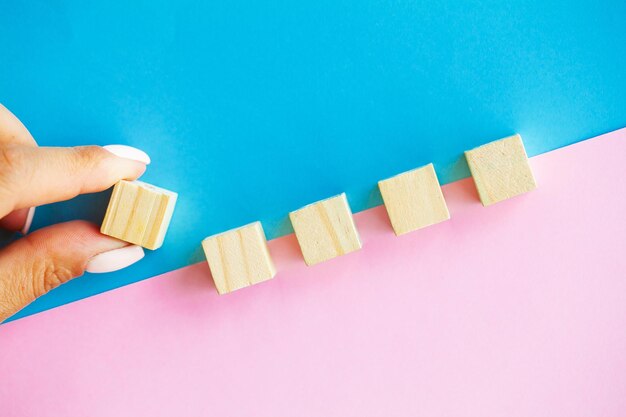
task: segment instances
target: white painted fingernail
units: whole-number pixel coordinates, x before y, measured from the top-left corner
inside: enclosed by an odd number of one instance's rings
[[[125,145],[109,145],[102,147],[117,156],[124,158],[133,160],[149,165],[151,161],[149,155],[140,149]]]
[[[26,220],[22,229],[21,232],[22,235],[26,235],[29,231],[32,224],[33,219],[35,212],[35,207],[31,207],[28,212]]]
[[[144,256],[144,251],[142,247],[136,245],[132,245],[99,254],[90,259],[86,267],[86,272],[95,273],[106,273],[116,271],[127,267],[141,260]]]

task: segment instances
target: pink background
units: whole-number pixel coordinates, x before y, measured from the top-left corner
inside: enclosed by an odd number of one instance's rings
[[[383,208],[369,210],[355,216],[364,244],[364,250],[314,267],[305,267],[293,235],[269,242],[279,273],[274,280],[224,296],[216,294],[207,266],[202,263],[0,326],[0,416],[28,416],[344,416],[625,416],[626,410],[626,186],[626,129],[531,159],[539,185],[535,192],[483,209],[470,179],[443,187],[452,220],[399,238],[394,236]]]

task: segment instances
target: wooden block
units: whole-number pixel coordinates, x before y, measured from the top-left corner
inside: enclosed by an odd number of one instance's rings
[[[450,218],[446,203],[432,163],[425,166],[400,174],[385,180],[379,181],[378,185],[393,228],[397,236],[446,220]]]
[[[496,141],[487,144],[465,152],[466,159],[483,205],[487,206],[535,189],[536,185],[520,135],[516,134],[512,136]]]
[[[290,218],[306,264],[310,266],[357,250],[361,248],[361,244],[345,194],[337,196],[306,206],[289,214]]]
[[[138,181],[123,181],[116,183],[101,228],[101,233],[153,250],[161,247],[172,216],[177,198],[176,193]]]
[[[260,221],[203,239],[202,245],[217,289],[220,295],[226,293],[271,279],[275,276],[276,271],[268,250],[267,242]]]

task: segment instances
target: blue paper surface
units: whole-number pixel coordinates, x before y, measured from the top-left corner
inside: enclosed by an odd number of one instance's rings
[[[125,143],[147,151],[154,161],[142,180],[179,192],[179,202],[164,247],[129,269],[106,275],[85,275],[44,296],[14,317],[20,317],[203,260],[199,242],[206,236],[261,219],[269,239],[291,232],[286,213],[306,204],[345,191],[354,212],[382,203],[376,185],[378,180],[433,161],[442,184],[469,175],[462,151],[516,132],[522,134],[530,156],[626,126],[626,1],[557,1],[317,1],[313,2],[261,1],[113,1],[103,2],[60,1],[4,2],[0,4],[0,101],[20,117],[42,146]],[[109,197],[107,192],[37,209],[34,228],[79,217],[100,223]]]

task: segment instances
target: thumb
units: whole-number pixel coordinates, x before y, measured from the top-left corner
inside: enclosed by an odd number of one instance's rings
[[[11,244],[0,252],[0,323],[40,296],[71,279],[82,275],[85,271],[94,272],[109,272],[126,267],[140,260],[145,255],[142,248],[101,234],[95,225],[82,221],[72,221],[41,229]]]

